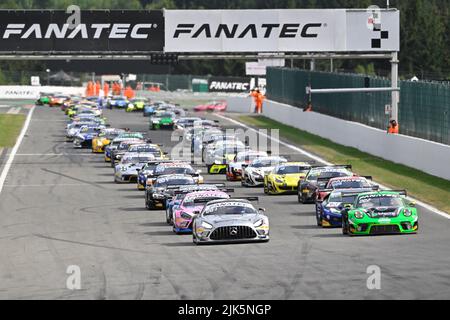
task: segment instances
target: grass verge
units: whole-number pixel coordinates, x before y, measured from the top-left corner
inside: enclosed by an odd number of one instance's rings
[[[4,114],[0,114],[0,147],[13,147],[15,144],[18,136],[23,126],[25,119],[25,115]]]
[[[346,164],[351,164],[355,172],[361,175],[371,175],[378,182],[393,189],[407,189],[409,194],[413,197],[429,204],[445,212],[450,213],[450,181],[430,175],[421,171],[374,156],[354,148],[341,145],[315,135],[283,124],[268,118],[260,116],[238,116],[237,120],[253,127],[267,129],[276,128],[280,129],[280,138],[287,140],[293,144],[326,160],[331,163]]]

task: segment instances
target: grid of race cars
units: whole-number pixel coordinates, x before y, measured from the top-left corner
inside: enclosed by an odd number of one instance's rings
[[[111,176],[116,183],[134,185],[137,191],[143,192],[142,202],[148,210],[160,210],[166,213],[162,217],[176,234],[192,234],[193,244],[257,242],[268,242],[270,238],[269,219],[264,209],[255,207],[258,197],[233,198],[233,187],[239,184],[245,188],[261,188],[261,196],[273,196],[287,194],[298,195],[299,204],[315,204],[317,226],[323,228],[341,228],[344,236],[360,236],[394,234],[413,234],[418,232],[419,226],[418,211],[414,203],[407,200],[406,191],[380,190],[370,176],[360,176],[354,173],[350,165],[318,166],[310,162],[292,162],[286,157],[272,154],[268,151],[254,150],[234,134],[222,129],[218,122],[204,119],[195,115],[187,116],[188,112],[177,105],[162,101],[151,101],[146,98],[137,98],[130,100],[124,97],[112,97],[105,99],[43,94],[36,104],[58,107],[67,115],[66,138],[76,148],[88,148],[104,157],[105,165],[110,165],[112,169]],[[134,132],[128,128],[111,128],[103,116],[104,107],[122,109],[126,112],[140,112],[148,119],[149,133]],[[172,159],[169,154],[163,151],[161,145],[151,139],[151,130],[176,130],[183,138],[183,145],[191,161]],[[195,170],[193,164],[199,162],[206,168],[208,175],[226,175],[226,184],[206,184],[200,170]],[[212,102],[195,107],[194,111],[225,112],[226,102]]]

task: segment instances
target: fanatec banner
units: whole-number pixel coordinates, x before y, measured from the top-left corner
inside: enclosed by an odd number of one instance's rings
[[[360,52],[399,51],[400,41],[399,10],[351,10],[339,9],[311,10],[296,9],[292,10],[169,10],[165,12],[165,52],[324,52],[347,52],[351,51]]]
[[[71,53],[138,52],[164,51],[164,16],[162,10],[142,11],[111,11],[107,10],[81,11],[78,22],[72,15],[60,10],[0,10],[0,52],[38,52]]]
[[[399,51],[399,10],[368,9],[364,10],[327,9],[259,10],[167,10],[135,11],[109,10],[79,11],[78,17],[61,10],[0,10],[0,53],[35,53],[90,54],[167,52],[172,53],[228,53],[329,52],[376,52]]]

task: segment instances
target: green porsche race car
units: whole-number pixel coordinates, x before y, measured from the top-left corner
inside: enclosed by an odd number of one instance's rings
[[[176,115],[172,112],[164,111],[160,111],[150,118],[150,122],[149,126],[150,130],[168,129],[173,130],[175,125],[174,123],[175,121]]]
[[[40,97],[38,99],[35,104],[39,106],[48,105],[50,104],[51,100],[52,94],[41,93]]]
[[[342,231],[344,235],[355,236],[390,234],[414,234],[418,232],[419,226],[419,221],[417,209],[414,202],[408,202],[406,191],[378,191],[358,194],[353,205],[346,205],[342,212]]]

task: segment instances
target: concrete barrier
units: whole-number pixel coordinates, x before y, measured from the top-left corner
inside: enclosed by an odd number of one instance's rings
[[[360,150],[393,162],[398,163],[423,171],[432,175],[450,180],[450,146],[418,138],[401,135],[389,135],[384,131],[354,122],[344,120],[313,112],[305,112],[301,109],[272,101],[266,101],[264,107],[263,114],[267,117],[290,126],[309,132],[343,145],[356,148]],[[240,97],[241,101],[229,100],[229,111],[234,112],[248,113],[248,100]]]
[[[84,94],[85,89],[81,87],[71,87],[49,86],[0,86],[0,99],[34,99],[38,99],[41,92],[81,95]]]

